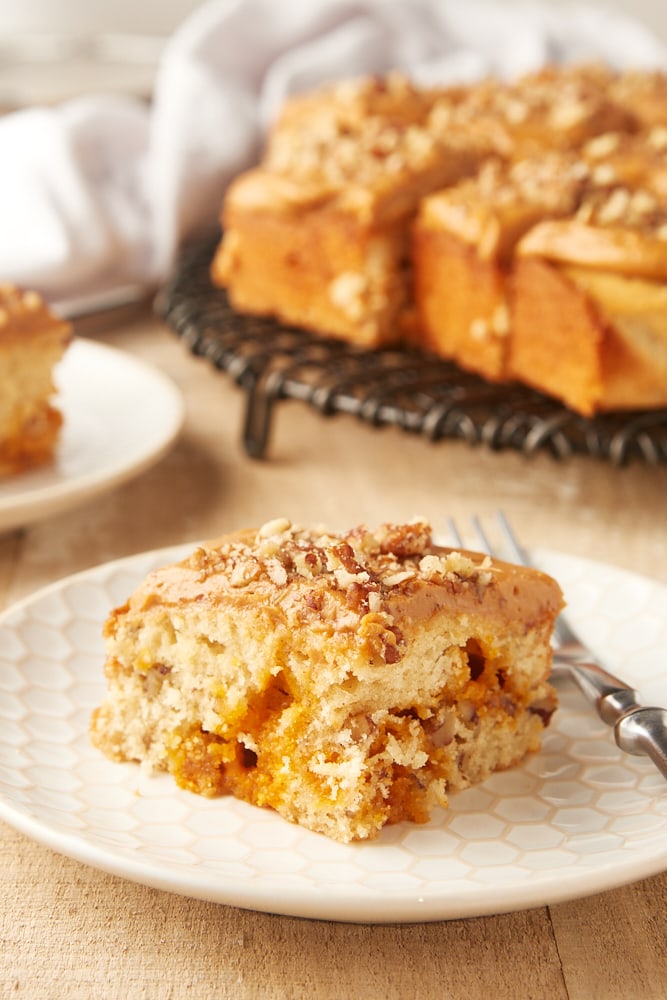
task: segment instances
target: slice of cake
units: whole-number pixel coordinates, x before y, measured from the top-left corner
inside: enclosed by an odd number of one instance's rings
[[[540,572],[435,545],[428,524],[384,525],[373,532],[362,526],[342,534],[302,528],[278,519],[258,529],[237,532],[200,547],[185,561],[153,572],[124,605],[111,613],[105,625],[107,694],[91,721],[92,742],[113,760],[141,762],[149,768],[169,771],[181,787],[208,796],[231,794],[259,806],[270,807],[289,820],[343,842],[373,837],[385,824],[407,820],[424,823],[435,805],[446,805],[448,790],[463,788],[519,761],[537,748],[557,701],[548,680],[551,664],[550,635],[563,598],[555,581]]]
[[[576,206],[587,172],[586,166],[575,155],[555,153],[509,163],[489,159],[476,176],[423,199],[412,233],[413,287],[416,318],[416,343],[494,382],[507,380],[511,329],[511,293],[514,250],[521,237],[538,222],[571,213]]]
[[[21,290],[12,285],[1,285],[0,290],[0,475],[12,474],[43,464],[52,458],[62,423],[62,416],[53,401],[54,394],[53,371],[71,340],[71,329],[68,323],[56,317],[36,292]]]
[[[593,185],[571,217],[544,221],[529,231],[517,245],[514,270],[514,302],[509,368],[516,378],[562,400],[568,407],[586,416],[602,411],[661,408],[667,406],[667,205],[649,186]]]
[[[212,282],[226,289],[232,306],[243,312],[273,316],[282,321],[371,348],[397,341],[400,334],[400,318],[409,298],[408,225],[422,196],[469,173],[477,163],[477,154],[461,136],[436,138],[425,126],[433,98],[396,74],[384,79],[365,79],[338,85],[312,96],[292,99],[272,133],[261,165],[235,179],[226,194],[222,216],[223,238],[211,266]]]

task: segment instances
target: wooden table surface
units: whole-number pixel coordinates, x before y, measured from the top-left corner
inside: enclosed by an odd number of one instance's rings
[[[667,874],[576,901],[509,914],[422,924],[355,925],[275,916],[186,898],[126,881],[70,860],[0,823],[0,997],[63,998],[297,998],[518,998],[588,1000],[606,998],[665,998],[667,992]],[[269,455],[263,462],[247,458],[239,445],[244,400],[240,391],[204,361],[191,356],[184,345],[145,310],[82,326],[78,332],[144,358],[170,375],[184,393],[187,409],[184,432],[171,452],[148,472],[78,508],[0,537],[0,607],[68,574],[125,555],[213,535],[281,515],[300,521],[342,526],[426,515],[437,528],[449,513],[465,521],[473,511],[490,515],[501,505],[521,527],[525,541],[611,563],[667,582],[667,469],[635,464],[622,469],[584,457],[559,463],[546,454],[527,459],[513,452],[494,453],[460,443],[432,443],[389,429],[378,431],[345,416],[327,420],[297,403],[284,403],[278,411]]]

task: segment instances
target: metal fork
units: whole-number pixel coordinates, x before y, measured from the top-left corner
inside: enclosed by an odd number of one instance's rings
[[[639,693],[625,682],[607,671],[597,662],[594,654],[581,640],[562,613],[557,618],[554,629],[553,656],[554,673],[565,673],[575,681],[582,692],[595,707],[601,719],[614,729],[615,742],[625,752],[635,755],[647,755],[667,779],[667,709],[641,705]],[[526,552],[520,544],[505,515],[499,510],[497,517],[511,560],[525,566],[533,566]],[[493,546],[478,517],[472,516],[471,521],[481,550],[492,556],[502,557],[502,553]],[[465,547],[462,536],[453,520],[449,519],[449,530],[452,538],[457,546]]]

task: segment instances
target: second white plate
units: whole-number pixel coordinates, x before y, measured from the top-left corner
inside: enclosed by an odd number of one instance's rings
[[[184,417],[184,403],[181,393],[168,377],[139,359],[113,348],[83,339],[75,339],[56,370],[57,404],[65,419],[54,462],[47,466],[14,476],[0,478],[0,531],[20,527],[84,502],[140,473],[159,460],[172,445],[181,429]]]
[[[667,869],[667,784],[649,760],[624,755],[614,744],[612,732],[572,686],[562,688],[561,706],[545,735],[542,752],[477,787],[452,795],[450,809],[437,812],[425,827],[405,823],[384,829],[375,842],[341,845],[284,821],[276,814],[228,797],[210,800],[180,790],[169,776],[146,777],[137,766],[112,763],[92,747],[88,734],[90,713],[104,695],[102,624],[111,608],[125,600],[150,569],[188,553],[192,545],[135,556],[78,574],[29,597],[0,616],[0,818],[53,849],[111,873],[155,887],[241,907],[311,918],[370,922],[421,921],[488,914],[555,903],[620,885]],[[540,551],[538,563],[562,582],[573,620],[610,669],[636,684],[648,702],[667,704],[667,586],[602,564]]]

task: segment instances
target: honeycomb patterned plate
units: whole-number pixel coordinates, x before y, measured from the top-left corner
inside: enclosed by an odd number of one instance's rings
[[[594,893],[654,874],[667,868],[667,784],[649,760],[620,753],[610,732],[571,685],[561,688],[561,706],[545,736],[542,752],[479,786],[452,796],[450,809],[438,811],[427,826],[404,824],[386,828],[375,842],[345,846],[290,824],[272,813],[229,798],[207,800],[177,788],[168,776],[148,777],[135,765],[111,763],[89,744],[88,716],[103,694],[101,625],[110,609],[124,600],[150,569],[185,555],[193,548],[180,546],[107,564],[66,579],[33,595],[0,616],[0,817],[20,831],[55,850],[106,872],[164,890],[261,911],[312,918],[358,922],[410,922],[474,916],[540,906]],[[638,686],[646,702],[667,704],[667,586],[599,563],[541,550],[534,554],[539,564],[561,582],[575,623],[609,668]]]

